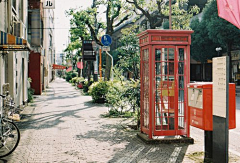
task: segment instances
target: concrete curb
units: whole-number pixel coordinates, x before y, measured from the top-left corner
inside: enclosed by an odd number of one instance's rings
[[[170,144],[179,143],[190,144],[194,144],[194,139],[189,137],[190,138],[184,137],[167,137],[156,139],[149,139],[147,135],[139,132],[138,134],[137,132],[137,137],[144,141],[145,143],[150,144]]]

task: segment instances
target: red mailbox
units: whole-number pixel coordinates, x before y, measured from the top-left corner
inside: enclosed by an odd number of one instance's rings
[[[212,131],[213,129],[213,107],[212,98],[213,100],[212,93],[212,82],[199,82],[197,83],[192,83],[188,84],[188,107],[190,112],[190,116],[189,121],[190,119],[190,125],[207,131]],[[229,129],[233,129],[236,128],[236,105],[235,88],[235,84],[231,83],[229,83]]]

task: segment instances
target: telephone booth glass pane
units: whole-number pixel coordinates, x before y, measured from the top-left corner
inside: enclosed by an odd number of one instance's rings
[[[174,48],[158,48],[160,49],[155,49],[155,86],[156,86],[155,97],[156,101],[155,102],[155,129],[158,130],[173,130],[175,129],[174,124],[175,124],[174,109],[174,79],[175,81],[174,74],[174,58],[175,52]],[[157,52],[158,55],[156,55]]]
[[[143,98],[143,105],[144,103],[143,110],[143,119],[144,127],[149,128],[149,53],[148,49],[144,49],[142,55],[143,55],[142,59],[143,58],[142,70],[143,74],[143,81],[142,79],[143,85],[143,91],[144,89]]]
[[[186,103],[184,95],[185,91],[185,89],[184,91],[186,85],[184,78],[184,59],[185,49],[183,48],[178,48],[178,129],[185,129],[185,111],[184,113]]]

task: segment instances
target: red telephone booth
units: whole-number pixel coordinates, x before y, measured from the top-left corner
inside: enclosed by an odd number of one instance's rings
[[[138,35],[140,43],[141,67],[141,108],[140,112],[141,116],[141,132],[147,134],[151,140],[154,136],[167,136],[184,135],[189,137],[189,128],[187,104],[187,85],[190,80],[190,54],[191,34],[194,31],[186,30],[147,30]]]

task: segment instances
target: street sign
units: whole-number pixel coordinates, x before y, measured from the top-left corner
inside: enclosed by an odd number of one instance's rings
[[[101,43],[105,46],[110,46],[112,42],[112,40],[111,36],[110,36],[106,34],[107,35],[103,35],[101,38]]]
[[[84,39],[82,48],[83,52],[83,60],[86,61],[95,61],[96,59],[96,55],[94,50],[93,45],[96,45],[93,40],[85,40]]]
[[[228,153],[229,147],[229,59],[228,55],[223,57],[219,57],[213,58],[213,92],[212,90],[213,98],[213,104],[212,102],[213,110],[213,123],[212,144],[212,154],[213,158],[212,162],[225,162],[227,163],[229,159],[229,151]]]
[[[110,47],[108,46],[103,46],[102,49],[104,51],[110,51]]]

